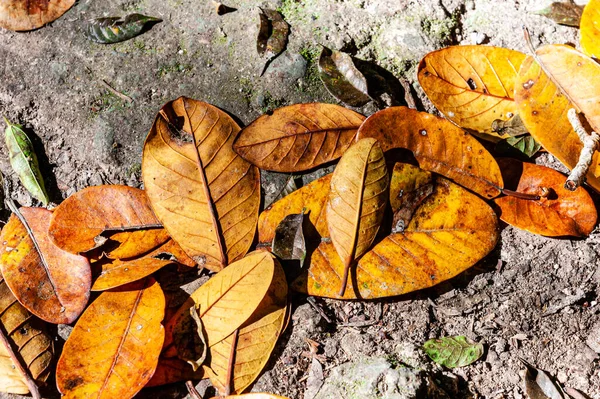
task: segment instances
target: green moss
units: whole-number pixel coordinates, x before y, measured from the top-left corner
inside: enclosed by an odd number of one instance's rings
[[[452,38],[454,29],[455,29],[458,23],[457,15],[453,15],[452,17],[440,20],[431,18],[424,18],[421,23],[421,26],[426,35],[436,39],[443,43],[448,41]]]
[[[254,85],[252,81],[250,79],[241,77],[239,80],[239,87],[240,92],[248,104],[250,104],[257,94],[254,89]]]
[[[261,111],[264,113],[269,113],[282,106],[285,104],[285,100],[283,99],[273,97],[270,92],[266,91],[264,95],[264,99],[263,104],[265,104],[261,107]]]
[[[93,98],[90,107],[90,117],[94,118],[103,113],[119,112],[131,107],[133,105],[128,102],[123,100],[108,90],[104,90],[97,97]]]
[[[307,12],[307,8],[318,4],[317,0],[283,0],[280,7],[276,8],[284,17],[288,22],[305,23],[319,19],[320,15],[318,13],[314,13]]]
[[[127,169],[126,176],[128,177],[134,175],[138,177],[141,176],[141,167],[142,169],[141,163],[137,162],[130,165],[131,166]]]
[[[160,66],[156,74],[158,78],[162,78],[169,74],[176,74],[174,73],[184,74],[188,73],[193,69],[193,65],[185,63],[185,64],[181,63],[178,61],[174,61],[174,62]]]

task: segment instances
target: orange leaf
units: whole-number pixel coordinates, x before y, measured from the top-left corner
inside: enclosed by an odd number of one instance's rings
[[[359,260],[356,269],[351,274],[354,290],[346,290],[343,299],[368,299],[399,295],[430,287],[455,276],[472,266],[490,252],[495,246],[499,236],[497,219],[492,209],[482,200],[461,187],[443,178],[437,178],[437,184],[432,195],[426,198],[416,211],[404,232],[391,234],[376,245]],[[294,290],[312,295],[342,299],[338,295],[337,289],[341,282],[344,266],[331,243],[323,242],[311,256],[311,263],[307,272],[294,281],[291,286]]]
[[[223,397],[219,397],[218,399],[233,399],[237,398],[244,399],[288,399],[288,398],[280,396],[267,393],[247,393],[249,394],[235,395]],[[212,399],[217,399],[216,397]]]
[[[42,26],[55,20],[61,16],[72,7],[76,0],[8,0],[0,2],[0,27],[15,31],[27,31],[42,27]]]
[[[297,104],[276,109],[271,115],[263,115],[242,130],[234,144],[235,151],[247,160],[262,169],[283,172],[295,172],[307,170],[339,158],[354,141],[358,128],[364,120],[364,116],[338,105],[318,103]]]
[[[600,58],[600,0],[591,0],[586,4],[581,17],[580,28],[581,36],[580,43],[583,51],[586,55],[597,58]]]
[[[500,194],[498,187],[503,187],[502,177],[497,163],[488,151],[472,136],[445,119],[404,107],[391,107],[373,114],[365,121],[359,130],[358,138],[374,137],[379,141],[384,151],[394,148],[404,148],[412,151],[421,168],[441,174],[487,198],[492,198]]]
[[[164,337],[164,329],[161,323],[164,315],[165,303],[164,295],[158,283],[151,277],[118,289],[102,293],[87,309],[78,321],[66,342],[56,368],[57,387],[65,398],[116,398],[125,399],[132,398],[151,378],[156,368]]]
[[[121,232],[110,235],[109,239],[105,246],[115,249],[107,248],[104,252],[105,256],[111,259],[124,259],[137,257],[167,242],[170,238],[166,229],[151,229],[132,232]]]
[[[491,131],[494,120],[507,120],[516,114],[516,107],[513,100],[514,86],[520,66],[527,55],[520,52],[504,48],[475,45],[447,47],[427,54],[421,61],[418,70],[418,81],[433,104],[451,120],[464,128],[500,137]]]
[[[254,238],[260,202],[260,181],[259,170],[247,162],[233,151],[232,143],[240,128],[230,116],[214,106],[192,99],[182,97],[163,106],[145,142],[142,163],[142,173],[148,196],[157,215],[171,235],[198,264],[214,271],[219,271],[228,264],[242,258],[247,252]]]
[[[33,237],[29,235],[26,227],[14,213],[0,234],[0,268],[8,286],[23,306],[40,318],[51,323],[69,324],[79,316],[88,302],[91,282],[91,272],[88,260],[84,257],[64,251],[53,244],[48,234],[52,212],[42,208],[21,208],[20,212],[31,230]]]
[[[548,236],[588,236],[596,224],[597,214],[593,201],[585,189],[579,186],[574,192],[564,188],[565,176],[551,168],[508,159],[503,162],[503,171],[510,175],[510,179],[518,182],[517,191],[537,195],[542,187],[550,190],[549,197],[536,200],[527,200],[509,196],[498,198],[493,201],[500,207],[500,218],[507,223],[518,228],[537,234]]]
[[[102,233],[126,230],[143,229],[151,227],[161,227],[159,221],[153,213],[145,193],[141,190],[130,187],[118,185],[105,185],[86,188],[70,196],[54,210],[49,230],[50,236],[56,245],[65,250],[72,253],[83,253],[98,247],[105,243],[107,239],[101,236]],[[134,237],[130,240],[142,242],[141,237],[147,235],[146,230],[129,232]],[[145,246],[145,251],[154,248]]]
[[[575,106],[561,92],[558,88],[543,71],[539,64],[532,57],[528,57],[522,64],[515,90],[515,98],[521,119],[532,137],[569,169],[573,169],[577,164],[583,145],[570,123],[567,116],[567,111]],[[599,153],[595,152],[591,167],[586,177],[586,182],[596,190],[600,192],[600,164]]]
[[[168,358],[160,357],[158,363],[155,373],[145,387],[152,387],[164,385],[182,381],[195,380],[205,379],[203,368],[200,368],[194,372],[190,364],[178,358]]]

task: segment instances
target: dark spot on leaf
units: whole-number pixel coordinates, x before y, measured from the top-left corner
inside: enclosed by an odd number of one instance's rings
[[[523,88],[527,90],[528,90],[533,86],[535,82],[531,79],[530,78],[527,82],[523,83]]]
[[[477,86],[475,82],[472,78],[469,78],[466,82],[471,90],[476,90],[477,88]]]
[[[82,378],[80,377],[75,377],[77,378],[70,379],[66,381],[64,386],[67,392],[72,390],[83,383],[84,382]]]

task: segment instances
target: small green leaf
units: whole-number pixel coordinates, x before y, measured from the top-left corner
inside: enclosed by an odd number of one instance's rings
[[[36,155],[32,144],[29,138],[23,130],[21,125],[13,124],[4,118],[7,125],[5,132],[5,140],[9,155],[11,165],[13,169],[17,174],[22,184],[29,192],[32,196],[42,202],[45,207],[49,203],[49,198],[45,189],[43,180]]]
[[[464,336],[456,336],[452,337],[445,337],[438,339],[432,339],[428,341],[423,345],[423,349],[431,359],[437,363],[449,368],[454,368],[466,366],[476,361],[482,356],[484,350],[482,343],[476,343]]]
[[[122,19],[118,17],[101,18],[89,20],[84,32],[87,38],[95,42],[103,44],[112,44],[130,39],[143,33],[145,26],[163,21],[157,18],[141,15],[143,14],[131,14]]]
[[[541,149],[541,145],[535,141],[533,137],[528,134],[518,137],[509,137],[506,139],[501,141],[496,144],[496,150],[501,153],[505,153],[510,151],[511,149],[515,149],[529,158],[530,158],[535,154]]]

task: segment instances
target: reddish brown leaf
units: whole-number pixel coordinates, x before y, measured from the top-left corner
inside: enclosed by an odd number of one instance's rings
[[[57,19],[73,6],[76,0],[3,0],[0,4],[0,27],[15,31],[26,31],[38,28]]]

